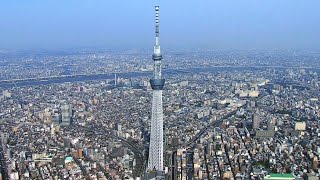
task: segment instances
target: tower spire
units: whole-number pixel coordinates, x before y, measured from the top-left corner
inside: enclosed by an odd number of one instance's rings
[[[155,6],[155,13],[156,11],[155,16],[155,29],[156,41],[156,45],[154,46],[159,47],[159,6]]]
[[[159,58],[162,58],[160,48],[159,33],[160,35],[159,30],[159,6],[155,6],[155,36],[156,40],[154,48],[154,53],[153,60],[162,60]]]

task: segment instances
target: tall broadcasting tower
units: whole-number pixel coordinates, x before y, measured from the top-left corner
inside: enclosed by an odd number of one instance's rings
[[[155,6],[155,13],[156,11],[155,20],[155,25],[156,43],[154,47],[154,52],[152,58],[154,61],[154,75],[153,79],[150,79],[150,83],[153,90],[152,111],[151,126],[150,145],[149,149],[148,170],[151,171],[156,170],[158,175],[163,172],[163,114],[162,95],[162,91],[164,86],[165,80],[161,75],[162,63],[161,65],[162,56],[160,52],[159,35],[159,6]]]

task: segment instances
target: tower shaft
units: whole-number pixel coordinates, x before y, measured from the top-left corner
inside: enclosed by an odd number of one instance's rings
[[[162,96],[162,90],[154,90],[153,93],[152,108],[151,129],[150,143],[149,152],[148,168],[149,170],[153,170],[162,171],[163,169],[163,117]]]
[[[162,57],[160,49],[159,34],[159,6],[156,6],[155,9],[156,13],[155,20],[155,25],[156,43],[154,47],[154,52],[152,58],[154,61],[154,71],[153,78],[149,80],[153,91],[152,109],[151,126],[150,143],[148,164],[147,171],[156,171],[158,177],[162,175],[163,171],[163,115],[162,94],[162,90],[164,86],[165,80],[166,79],[162,79],[162,71],[161,73],[162,66],[162,62],[161,64]]]

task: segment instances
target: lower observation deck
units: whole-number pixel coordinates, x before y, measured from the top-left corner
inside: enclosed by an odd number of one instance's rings
[[[164,86],[165,80],[166,79],[150,79],[150,83],[153,90],[162,90]]]
[[[162,55],[158,55],[154,54],[153,53],[152,58],[154,61],[161,61],[162,59]]]

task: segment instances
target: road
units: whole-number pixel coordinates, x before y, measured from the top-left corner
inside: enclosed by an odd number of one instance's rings
[[[213,126],[214,127],[219,127],[224,121],[225,120],[232,116],[241,108],[247,104],[245,104],[239,107],[235,110],[222,117],[220,120],[217,120],[211,123],[204,128],[198,133],[188,142],[187,142],[180,147],[185,148],[191,147],[191,145],[199,139],[209,128]]]
[[[184,148],[187,149],[193,147],[193,145],[207,130],[211,127],[218,127],[227,119],[235,114],[238,110],[246,105],[247,104],[244,104],[233,111],[222,117],[222,118],[211,123],[204,128],[198,133],[189,141],[180,146],[180,148]],[[176,165],[177,164],[176,161],[173,165],[171,162],[171,173],[172,177],[175,177],[174,171],[175,172],[177,168]],[[176,152],[176,150],[172,152],[171,157],[174,157]]]

